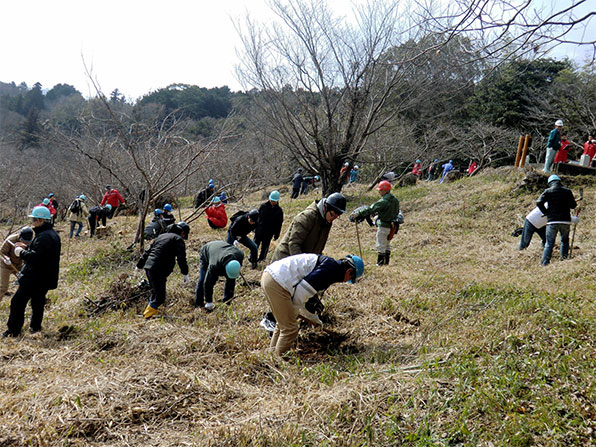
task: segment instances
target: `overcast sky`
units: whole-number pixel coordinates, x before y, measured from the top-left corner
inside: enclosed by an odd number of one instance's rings
[[[173,83],[192,84],[210,88],[226,85],[237,91],[242,88],[235,78],[236,51],[241,45],[232,20],[244,17],[247,11],[256,19],[265,19],[272,16],[263,0],[117,0],[8,0],[1,3],[2,21],[0,28],[0,81],[33,84],[39,81],[46,90],[59,83],[72,84],[87,97],[94,95],[84,68],[83,59],[106,94],[117,88],[129,99],[136,99],[142,95]],[[334,0],[335,7],[345,14],[349,8],[350,0]],[[568,49],[558,52],[582,60],[581,50]],[[596,24],[594,19],[591,34],[596,33]],[[534,0],[547,3],[553,0]]]

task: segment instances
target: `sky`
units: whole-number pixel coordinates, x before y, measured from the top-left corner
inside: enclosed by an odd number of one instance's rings
[[[93,1],[87,0],[12,0],[1,3],[3,22],[0,28],[0,82],[26,83],[30,87],[39,81],[46,90],[59,83],[74,85],[85,97],[96,96],[85,69],[85,64],[104,93],[108,94],[116,88],[129,99],[135,100],[145,94],[174,83],[191,84],[209,88],[226,85],[235,91],[243,89],[234,75],[240,39],[233,23],[249,14],[255,19],[267,21],[273,17],[264,0],[112,0]],[[585,55],[581,49],[567,47],[555,50],[554,56],[568,55],[581,63]],[[347,14],[351,5],[349,0],[330,0],[341,14]],[[592,20],[591,34],[596,33],[596,20]],[[548,3],[555,0],[533,0]]]

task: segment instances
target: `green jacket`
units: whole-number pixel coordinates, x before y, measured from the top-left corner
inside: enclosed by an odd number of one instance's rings
[[[323,217],[324,209],[324,201],[322,200],[311,204],[294,218],[289,228],[274,251],[271,262],[277,261],[286,257],[298,254],[307,253],[321,254],[325,246],[332,225]]]
[[[387,193],[379,200],[370,206],[363,208],[357,213],[356,217],[364,217],[370,215],[377,215],[377,226],[384,227],[392,227],[392,222],[396,220],[399,213],[400,205],[398,199],[390,193]]]

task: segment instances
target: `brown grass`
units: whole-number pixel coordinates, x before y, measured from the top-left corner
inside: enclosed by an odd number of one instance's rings
[[[61,286],[51,293],[42,334],[3,341],[0,350],[0,446],[32,445],[143,446],[197,445],[445,445],[449,444],[510,445],[507,419],[511,413],[495,404],[488,409],[495,417],[481,415],[482,398],[476,397],[473,417],[461,413],[462,395],[473,396],[466,383],[480,373],[490,383],[489,372],[479,373],[485,354],[497,364],[502,347],[537,334],[538,325],[577,317],[555,303],[570,299],[587,316],[596,316],[593,300],[594,230],[593,186],[586,187],[586,200],[577,232],[575,258],[561,263],[555,256],[549,268],[539,267],[540,245],[536,239],[525,253],[516,251],[517,240],[509,235],[531,208],[536,194],[513,195],[521,175],[512,170],[497,170],[447,185],[423,184],[397,191],[406,221],[393,243],[392,264],[387,268],[375,268],[374,229],[360,226],[366,269],[364,278],[355,285],[333,285],[325,295],[327,331],[303,326],[296,351],[284,361],[267,353],[269,339],[258,323],[267,307],[262,292],[239,281],[234,302],[209,314],[191,307],[195,285],[184,285],[177,270],[170,276],[165,310],[161,317],[147,322],[140,316],[145,301],[130,301],[131,290],[141,277],[132,277],[133,259],[122,255],[134,228],[133,218],[119,217],[110,222],[114,231],[111,239],[66,241],[66,224],[60,225],[64,243]],[[325,254],[336,257],[359,252],[354,227],[345,216],[335,223]],[[193,280],[197,278],[198,250],[205,241],[225,237],[225,233],[212,231],[202,218],[193,225],[187,251]],[[361,187],[350,187],[345,193],[351,196],[350,209],[376,199]],[[287,226],[294,215],[315,197],[313,193],[306,199],[293,202],[283,199]],[[89,315],[89,303],[103,298],[130,302]],[[588,328],[580,349],[582,356],[593,355],[594,326]],[[529,434],[529,443],[560,445],[556,438],[538,432]],[[579,366],[568,392],[580,392],[586,370]],[[249,283],[258,284],[261,272],[243,268]],[[569,438],[572,444],[587,445],[590,434]],[[584,410],[585,427],[594,427],[594,413]],[[9,299],[0,303],[0,314],[7,319]],[[258,204],[261,195],[257,193],[242,206]],[[528,293],[527,306],[513,299]],[[593,397],[593,386],[583,386],[587,397]],[[215,302],[223,294],[219,283]],[[507,314],[509,304],[518,310]],[[537,395],[549,399],[547,390]]]

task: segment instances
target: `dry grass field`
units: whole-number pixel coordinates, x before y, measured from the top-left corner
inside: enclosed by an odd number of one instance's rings
[[[235,300],[228,306],[218,303],[213,313],[193,309],[194,284],[185,286],[177,269],[169,278],[166,308],[158,319],[143,320],[144,294],[133,288],[143,276],[132,275],[137,255],[126,252],[134,227],[134,218],[118,217],[109,222],[114,234],[108,239],[67,240],[65,222],[58,225],[63,242],[60,288],[49,293],[43,333],[32,335],[25,328],[22,337],[0,341],[0,446],[498,446],[587,446],[596,444],[596,317],[594,268],[596,261],[595,182],[585,178],[563,179],[576,192],[581,183],[585,196],[572,259],[561,262],[556,253],[550,266],[540,267],[541,246],[536,236],[528,250],[520,253],[511,232],[520,225],[540,192],[517,190],[524,173],[502,168],[448,184],[424,183],[395,190],[406,219],[394,241],[391,266],[375,267],[374,229],[359,225],[366,270],[363,278],[354,285],[334,284],[324,295],[326,330],[303,326],[296,351],[283,361],[267,353],[268,334],[258,325],[267,305],[258,285],[261,272],[243,268],[249,284],[238,281]],[[334,224],[325,253],[336,257],[359,252],[355,228],[345,215]],[[226,236],[209,228],[203,217],[192,225],[187,249],[193,281],[198,277],[198,251],[204,242]],[[350,210],[377,197],[362,186],[346,187]],[[293,216],[316,198],[313,193],[294,202],[282,197],[286,228]],[[260,191],[229,211],[259,204]],[[5,325],[10,299],[0,302],[0,317]],[[114,304],[102,311],[97,307],[106,302]],[[221,299],[221,283],[215,297]]]

